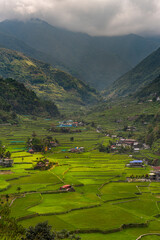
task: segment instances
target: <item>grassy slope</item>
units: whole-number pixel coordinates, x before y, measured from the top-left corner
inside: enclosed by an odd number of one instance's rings
[[[0,74],[4,77],[11,77],[19,81],[24,83],[28,88],[30,88],[36,92],[38,96],[55,101],[58,105],[62,106],[66,106],[69,104],[82,105],[90,103],[95,102],[99,99],[99,97],[94,89],[90,88],[90,87],[79,80],[64,72],[54,68],[49,65],[39,61],[27,57],[21,53],[6,49],[0,49]]]

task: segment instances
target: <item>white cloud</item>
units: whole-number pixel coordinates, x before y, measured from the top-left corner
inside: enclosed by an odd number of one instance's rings
[[[160,20],[160,1],[154,0],[85,0],[37,0],[0,0],[0,19],[2,20],[16,18],[20,19],[24,19],[33,17],[40,18],[47,21],[51,24],[57,26],[66,28],[75,31],[79,31],[88,33],[94,35],[118,35],[130,33],[138,33],[140,34],[149,32],[155,34],[160,34],[159,24]]]

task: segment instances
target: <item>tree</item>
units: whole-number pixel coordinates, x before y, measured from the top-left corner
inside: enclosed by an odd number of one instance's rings
[[[19,192],[20,194],[20,192],[22,188],[21,187],[17,187],[18,194]]]
[[[9,199],[9,195],[7,194],[6,194],[6,199],[7,203]]]
[[[34,227],[29,227],[29,228],[26,233],[26,238],[25,236],[24,240],[50,240],[55,239],[55,235],[51,230],[52,227],[49,225],[48,224],[47,220],[46,222],[39,223]]]
[[[74,137],[70,137],[70,141],[74,141]]]
[[[5,154],[6,159],[7,158],[10,158],[11,156],[11,154],[8,150]]]

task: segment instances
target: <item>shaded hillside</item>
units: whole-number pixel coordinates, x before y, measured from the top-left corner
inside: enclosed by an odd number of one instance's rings
[[[69,74],[54,68],[48,64],[27,57],[21,53],[17,52],[8,49],[4,49],[0,48],[0,74],[5,78],[11,77],[18,81],[22,82],[29,88],[33,90],[40,96],[44,99],[48,99],[52,100],[62,106],[70,104],[85,105],[85,104],[94,103],[98,101],[99,97],[96,91],[81,81],[73,77]]]
[[[107,94],[111,97],[121,96],[125,96],[129,94],[133,94],[134,92],[138,91],[145,86],[146,86],[151,82],[158,76],[160,75],[160,48],[154,52],[146,58],[143,61],[130,71],[115,81],[111,88],[108,90],[106,90],[105,94]]]
[[[47,116],[55,116],[59,115],[58,109],[57,108],[55,104],[48,101],[43,101],[38,98],[35,93],[31,90],[26,89],[26,88],[23,83],[20,83],[10,78],[6,79],[0,78],[0,111],[6,112],[6,114],[9,114],[14,113],[13,116],[15,116],[15,113],[20,114],[25,114]]]
[[[81,79],[86,82],[87,82],[98,89],[103,89],[110,84],[120,76],[129,70],[159,46],[159,42],[145,39],[145,38],[132,34],[124,36],[114,37],[92,37],[86,34],[73,32],[59,28],[54,27],[43,21],[37,19],[33,19],[25,22],[19,21],[5,21],[0,23],[0,32],[15,39],[26,45],[20,49],[16,49],[15,46],[2,42],[6,48],[12,48],[10,49],[21,51],[27,55],[49,63],[54,66],[70,73],[76,77]],[[32,52],[28,49],[29,45],[34,51]]]
[[[160,96],[160,74],[154,81],[142,89],[137,93],[135,95],[136,97],[141,98],[152,98],[156,100],[156,98]]]
[[[52,59],[54,59],[53,57],[51,58],[50,56],[43,52],[41,52],[31,47],[21,40],[20,40],[13,36],[5,33],[0,32],[0,46],[1,48],[5,48],[17,51],[22,52],[28,56],[41,60],[46,61],[44,62],[51,61],[51,60],[56,62],[57,61]]]

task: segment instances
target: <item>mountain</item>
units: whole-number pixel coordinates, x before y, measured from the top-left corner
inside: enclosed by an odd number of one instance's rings
[[[50,65],[26,56],[24,54],[8,49],[0,48],[0,75],[6,78],[13,78],[20,82],[24,83],[26,87],[36,91],[37,95],[43,98],[43,99],[47,99],[51,100],[56,103],[60,106],[66,106],[74,104],[76,106],[84,105],[97,102],[100,98],[98,94],[95,89],[91,88],[87,85],[81,81],[73,77],[69,74],[62,71],[54,68]]]
[[[7,35],[9,34],[1,33],[0,31],[0,47],[2,48],[6,48],[21,52],[29,56],[40,60],[45,60],[43,61],[47,62],[49,58],[50,60],[50,56],[35,49],[31,47],[25,43],[23,41],[19,40],[13,36]]]
[[[16,119],[16,114],[21,114],[19,115],[26,114],[32,115],[51,116],[55,116],[59,115],[58,109],[57,108],[55,104],[48,101],[43,101],[38,98],[35,93],[31,90],[26,89],[26,88],[23,83],[20,83],[10,78],[6,79],[0,78],[0,122],[5,122],[11,119]]]
[[[0,23],[0,33],[10,38],[11,44],[0,40],[0,44],[7,48],[20,51],[31,57],[36,58],[45,62],[49,63],[53,66],[61,69],[86,82],[100,90],[101,90],[110,85],[120,76],[128,71],[144,58],[160,46],[160,41],[152,39],[148,39],[132,34],[124,36],[110,37],[94,37],[86,34],[74,32],[52,26],[45,22],[38,19],[32,19],[28,21],[7,20]],[[21,42],[21,49],[15,49],[16,40]],[[33,51],[29,50],[33,49]],[[13,43],[14,40],[14,47]]]
[[[115,81],[111,88],[110,89],[105,91],[105,95],[108,95],[109,97],[124,96],[135,93],[136,91],[140,91],[140,89],[146,86],[151,82],[157,77],[160,75],[160,47],[159,49],[155,51],[141,62],[134,68],[130,71]]]

